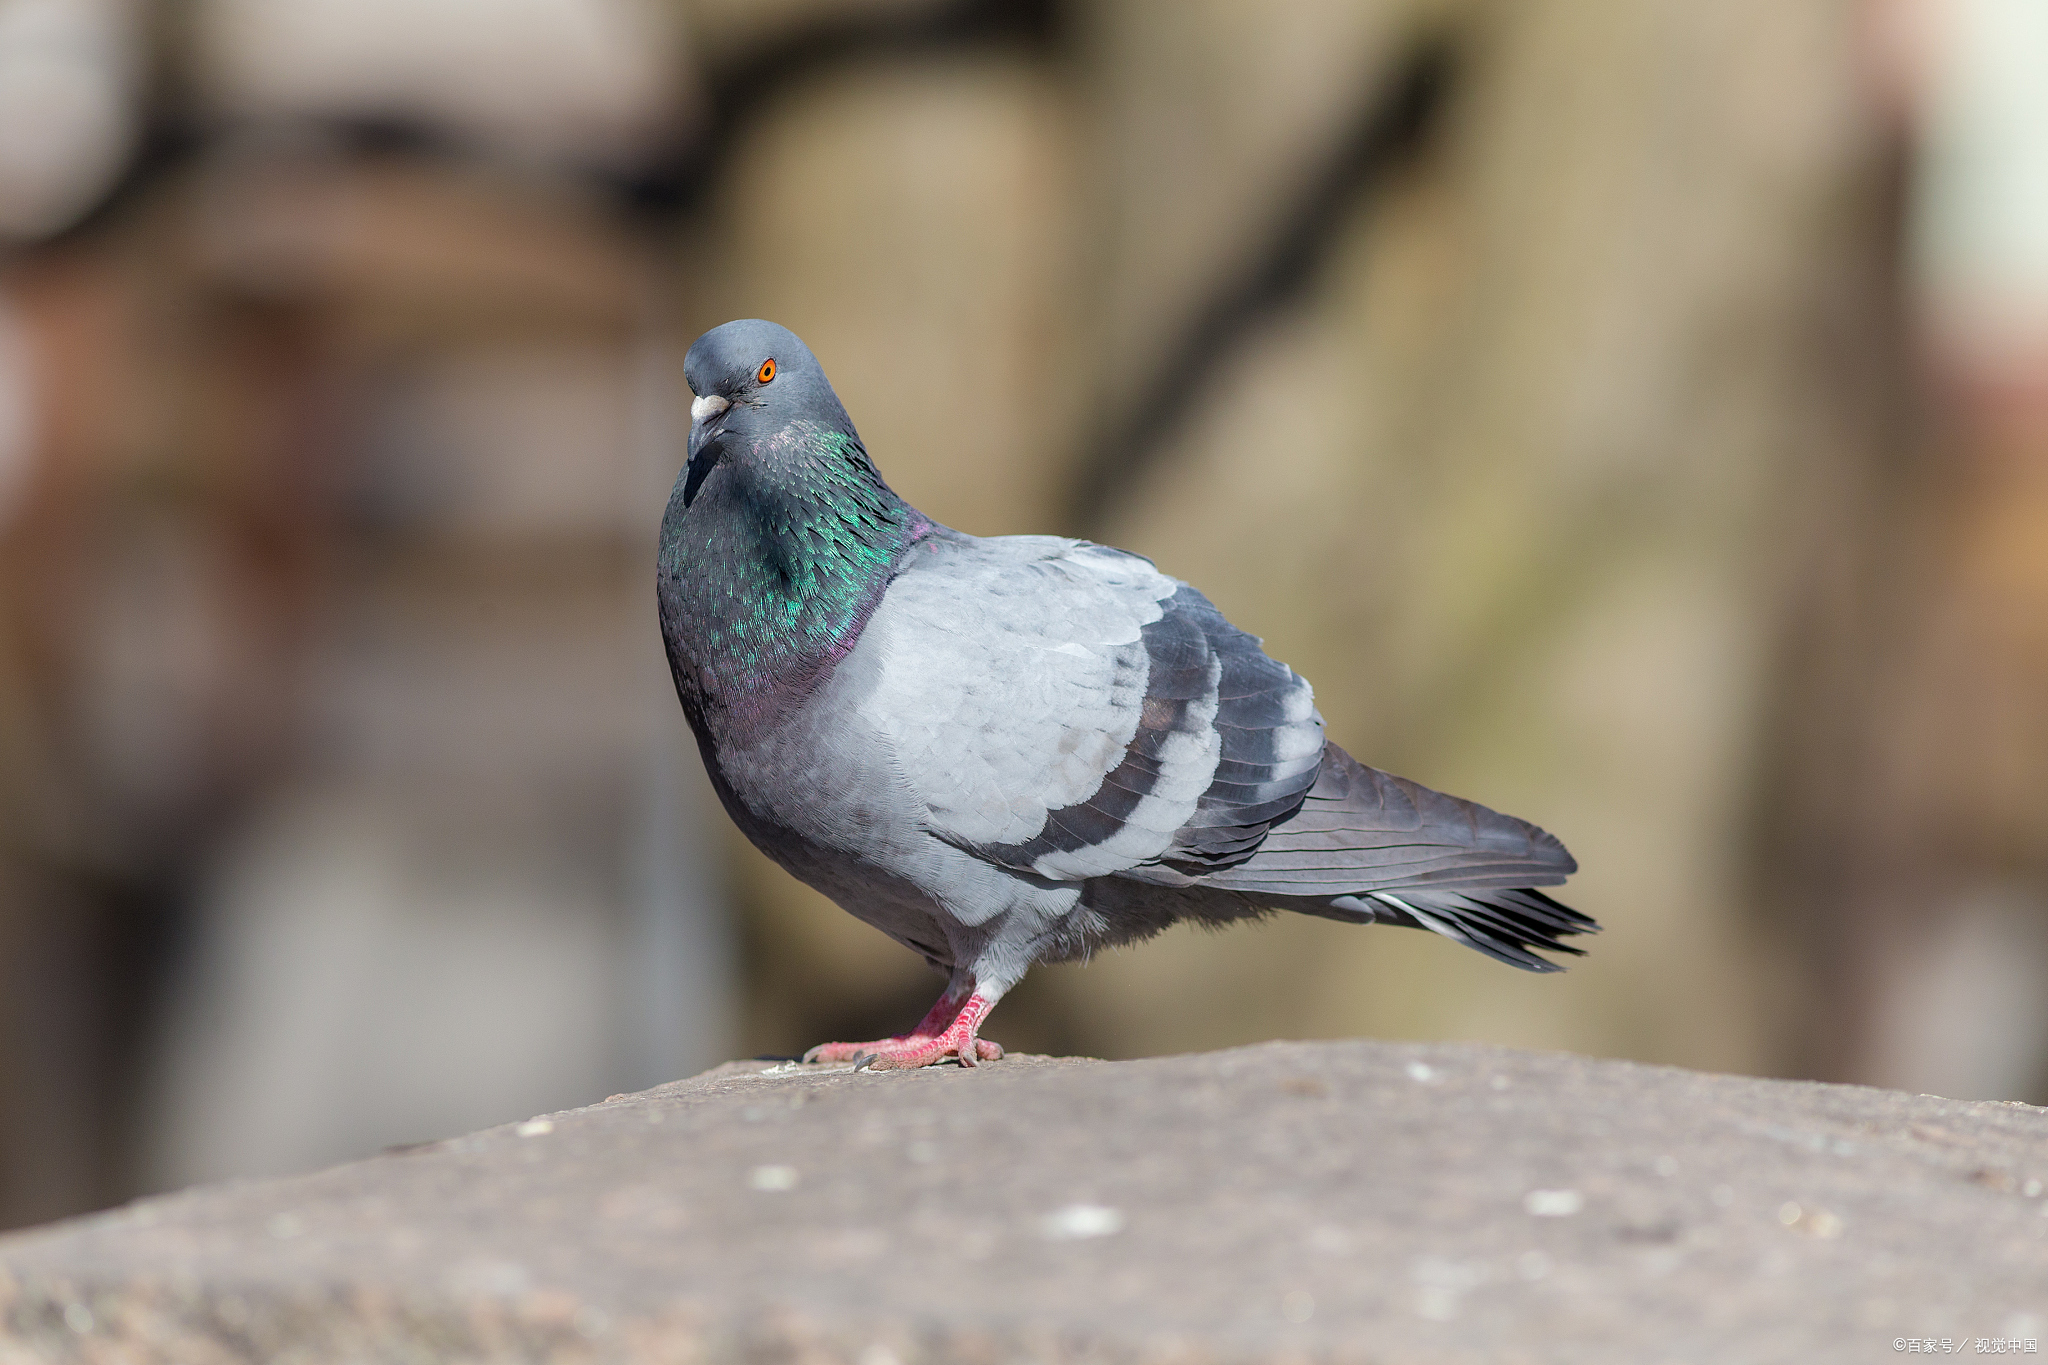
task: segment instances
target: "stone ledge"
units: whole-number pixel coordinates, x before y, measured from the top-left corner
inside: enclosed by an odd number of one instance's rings
[[[299,1177],[208,1187],[0,1239],[0,1361],[846,1361],[856,1365],[1031,1361],[1865,1361],[1895,1357],[1894,1339],[2048,1335],[2048,1111],[1848,1087],[1758,1080],[1478,1046],[1281,1043],[1211,1054],[1114,1063],[1018,1057],[980,1068],[879,1074],[742,1062],[636,1095]]]

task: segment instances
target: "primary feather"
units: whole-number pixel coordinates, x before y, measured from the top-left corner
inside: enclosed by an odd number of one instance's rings
[[[1188,918],[1221,923],[1274,909],[1428,929],[1526,970],[1556,970],[1533,950],[1577,952],[1559,940],[1598,927],[1535,888],[1559,884],[1576,866],[1559,841],[1533,825],[1361,765],[1325,738],[1309,684],[1226,620],[1203,595],[1134,554],[1050,536],[979,539],[933,524],[886,488],[814,358],[790,332],[753,320],[707,332],[685,360],[697,404],[689,457],[663,523],[658,596],[672,670],[713,781],[733,818],[769,856],[954,976],[925,1033],[879,1044],[896,1063],[917,1064],[935,1039],[970,1064],[993,1046],[972,1037],[980,1016],[1033,962],[1077,957]]]

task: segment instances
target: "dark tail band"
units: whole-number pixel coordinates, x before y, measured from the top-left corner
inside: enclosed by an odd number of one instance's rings
[[[1335,897],[1313,913],[1355,921],[1392,923],[1436,932],[1505,963],[1533,972],[1560,971],[1563,966],[1536,955],[1536,949],[1582,957],[1584,951],[1559,941],[1564,936],[1598,933],[1598,923],[1535,889],[1525,889],[1454,891],[1424,889],[1374,892]]]

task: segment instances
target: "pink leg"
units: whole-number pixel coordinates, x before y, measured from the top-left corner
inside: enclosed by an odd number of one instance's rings
[[[832,1043],[816,1046],[806,1054],[805,1061],[857,1061],[866,1056],[868,1070],[911,1069],[930,1065],[952,1055],[965,1067],[1003,1056],[1001,1045],[978,1037],[978,1027],[996,1002],[976,992],[960,1002],[943,995],[912,1033],[864,1043]]]

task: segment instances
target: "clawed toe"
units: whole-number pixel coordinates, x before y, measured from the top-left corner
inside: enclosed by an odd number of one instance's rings
[[[982,1062],[998,1060],[1004,1056],[1004,1048],[991,1040],[976,1038],[969,1045],[955,1049],[954,1053],[961,1066],[972,1067]]]
[[[805,1062],[852,1062],[854,1071],[912,1069],[931,1065],[951,1057],[965,1068],[1004,1057],[1002,1046],[977,1036],[977,1028],[994,1001],[977,993],[964,1001],[941,998],[918,1028],[907,1034],[865,1043],[825,1043],[812,1048],[804,1054]]]
[[[921,1068],[954,1058],[964,1067],[1001,1059],[1005,1050],[992,1040],[975,1038],[970,1041],[951,1037],[905,1037],[862,1043],[829,1043],[812,1048],[805,1055],[805,1062],[851,1062],[855,1071],[867,1070],[878,1071]]]

